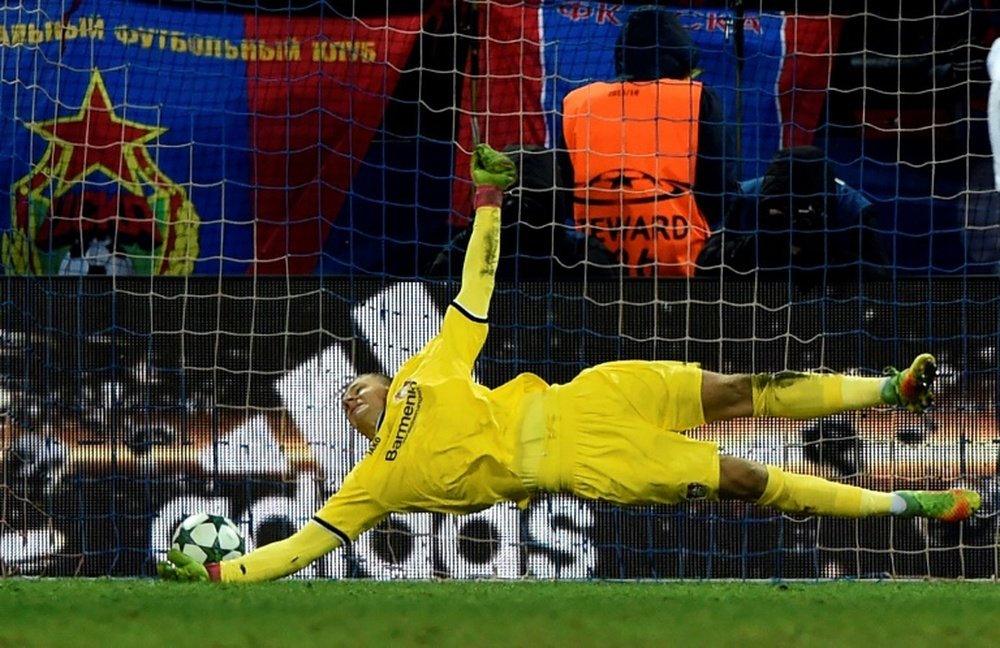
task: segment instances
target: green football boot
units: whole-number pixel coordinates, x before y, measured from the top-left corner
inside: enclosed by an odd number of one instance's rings
[[[965,520],[972,516],[981,506],[981,498],[979,494],[973,491],[962,489],[952,489],[943,491],[895,491],[906,503],[906,510],[898,517],[921,517],[949,522],[957,522]]]
[[[909,368],[901,371],[889,366],[884,372],[889,376],[882,389],[882,399],[889,404],[897,405],[915,413],[923,412],[934,403],[933,385],[937,372],[937,365],[934,356],[926,352],[916,357]]]

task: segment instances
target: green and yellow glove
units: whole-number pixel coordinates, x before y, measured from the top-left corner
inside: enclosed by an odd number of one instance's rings
[[[168,561],[158,563],[156,568],[158,576],[163,580],[182,581],[205,581],[214,580],[210,577],[209,568],[178,550],[171,548],[167,554]]]
[[[517,175],[515,164],[509,157],[485,144],[478,144],[474,150],[470,162],[472,180],[477,190],[475,204],[477,208],[483,206],[493,206],[498,207],[502,202],[502,192],[515,182]]]
[[[471,160],[471,173],[472,179],[477,188],[485,186],[493,187],[503,190],[512,185],[516,179],[517,174],[514,162],[506,155],[485,144],[479,144],[474,149]]]

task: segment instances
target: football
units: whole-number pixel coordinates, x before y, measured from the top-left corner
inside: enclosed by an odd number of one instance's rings
[[[245,552],[245,540],[237,525],[225,516],[206,513],[197,513],[186,518],[178,526],[171,537],[171,547],[180,551],[201,563],[214,563],[241,557]]]

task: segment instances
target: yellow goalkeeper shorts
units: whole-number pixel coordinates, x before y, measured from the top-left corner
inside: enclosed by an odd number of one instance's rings
[[[583,498],[605,500],[625,505],[672,504],[695,499],[716,499],[719,482],[719,452],[717,444],[688,438],[680,432],[705,424],[701,395],[702,374],[699,365],[677,362],[624,361],[603,364],[586,370],[566,385],[553,385],[542,396],[545,437],[536,481],[539,489],[556,492],[571,492]]]

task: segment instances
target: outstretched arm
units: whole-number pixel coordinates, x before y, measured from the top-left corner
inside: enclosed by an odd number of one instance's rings
[[[245,582],[258,582],[278,579],[301,570],[314,561],[340,547],[348,544],[384,519],[390,512],[370,495],[365,485],[370,477],[370,464],[363,460],[345,479],[339,491],[331,496],[320,510],[300,529],[285,539],[259,547],[244,556],[219,563],[201,564],[178,550],[172,548],[167,555],[168,560],[157,565],[157,573],[163,580]]]
[[[515,165],[509,157],[481,143],[474,150],[471,162],[471,176],[476,188],[475,217],[463,267],[461,287],[455,303],[475,318],[486,320],[495,282],[495,274],[499,257],[500,227],[500,208],[503,198],[503,191],[513,183],[516,177]]]
[[[160,563],[157,567],[158,575],[165,580],[195,581],[258,582],[278,579],[299,571],[314,561],[341,546],[340,539],[316,522],[310,521],[301,529],[287,538],[261,547],[242,558],[204,565],[176,549],[168,551],[168,561]]]
[[[287,538],[261,547],[245,557],[223,562],[217,565],[219,572],[213,579],[228,582],[261,582],[285,577],[302,569],[314,561],[341,546],[341,539],[314,521],[310,521],[299,530]]]

